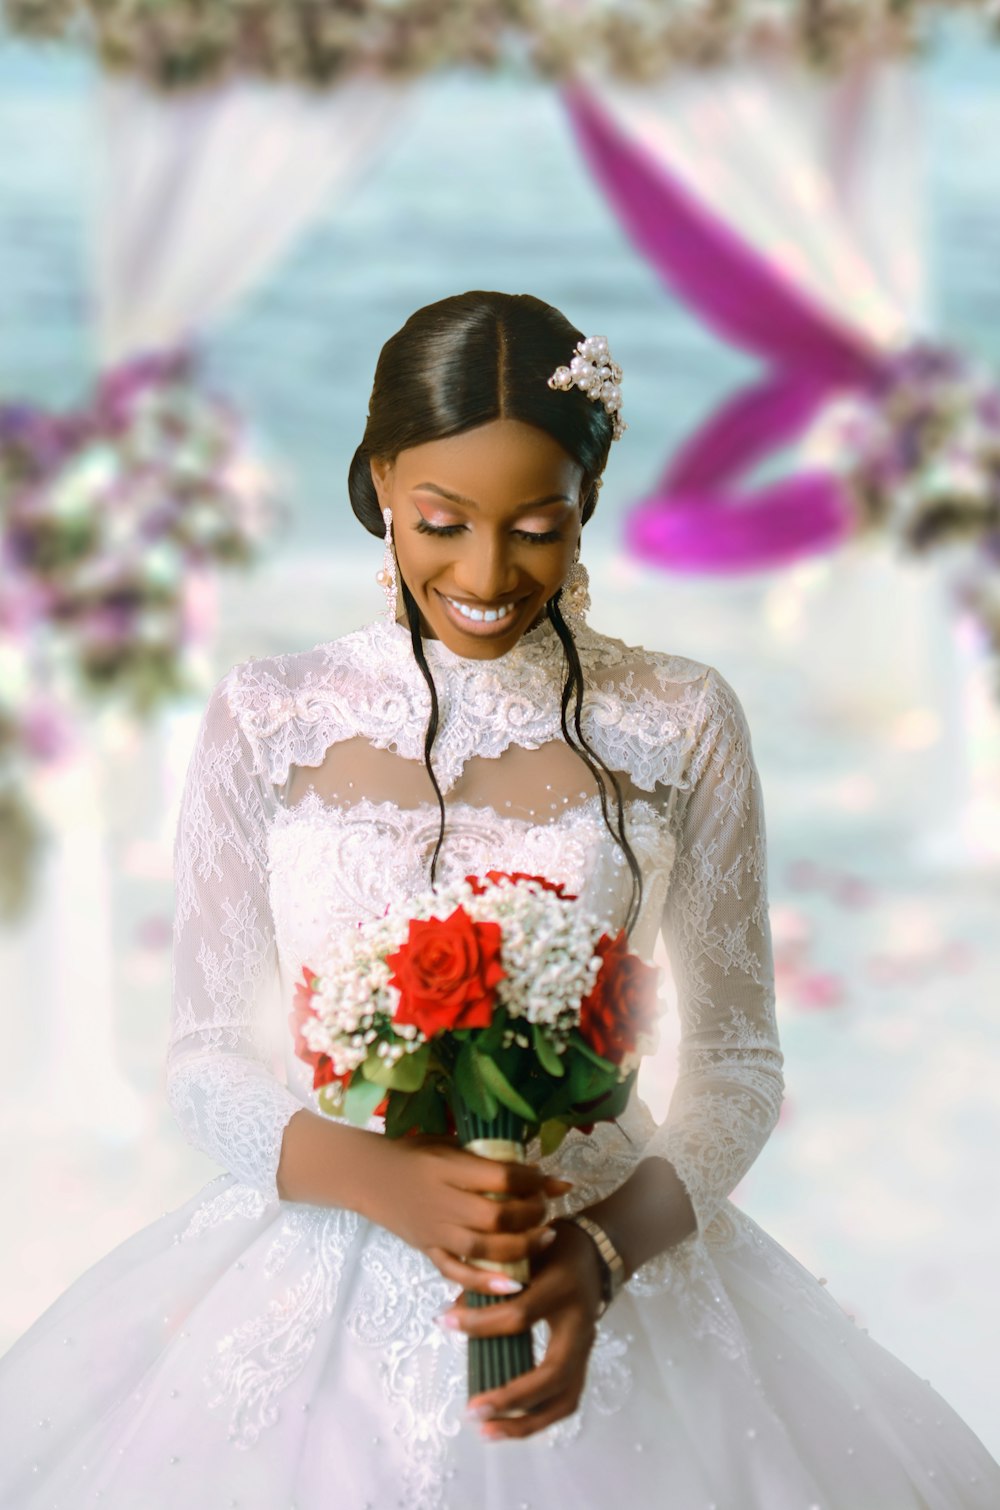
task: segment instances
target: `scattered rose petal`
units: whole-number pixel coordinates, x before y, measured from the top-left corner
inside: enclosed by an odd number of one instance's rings
[[[833,894],[836,901],[843,906],[860,908],[871,905],[874,899],[874,889],[860,877],[845,876],[838,879]]]
[[[139,943],[144,947],[150,949],[160,949],[165,948],[171,943],[172,929],[171,920],[167,917],[154,915],[141,920],[136,929],[136,935]]]
[[[942,965],[945,970],[957,973],[965,973],[973,966],[975,958],[975,951],[972,945],[966,940],[957,939],[948,942],[942,952]]]
[[[824,871],[815,862],[805,859],[792,862],[788,870],[788,884],[796,889],[809,889],[822,885],[824,880]]]
[[[845,990],[842,978],[830,972],[817,972],[801,977],[797,992],[797,1002],[799,1006],[808,1009],[824,1009],[842,1005],[845,999]]]

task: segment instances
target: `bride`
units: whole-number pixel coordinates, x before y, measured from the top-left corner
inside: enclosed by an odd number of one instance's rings
[[[534,298],[473,291],[418,310],[384,346],[348,487],[355,514],[385,545],[386,618],[308,651],[235,666],[211,694],[189,771],[177,833],[174,987],[167,1090],[180,1128],[226,1172],[108,1254],[65,1292],[0,1361],[0,1505],[4,1509],[241,1510],[545,1510],[558,1504],[711,1510],[987,1510],[1000,1504],[1000,1467],[944,1400],[850,1320],[813,1276],[728,1199],[776,1125],[784,1081],[775,1024],[761,796],[745,718],[733,689],[711,665],[625,645],[590,627],[580,544],[621,419],[620,373],[601,338],[584,338],[558,311]],[[378,1116],[362,1129],[317,1113],[310,1068],[296,1055],[289,1019],[295,981],[327,938],[427,886],[489,868],[545,874],[630,930],[631,947],[649,958],[662,927],[676,981],[683,1038],[676,1091],[660,1126],[637,1094],[620,1120],[570,1134],[556,1155],[496,1165],[441,1137],[385,1138]],[[531,1325],[546,1346],[533,1372],[465,1402],[465,1339]],[[524,1288],[488,1267],[526,1256],[533,1274]],[[473,1290],[500,1297],[487,1309],[466,1303]]]

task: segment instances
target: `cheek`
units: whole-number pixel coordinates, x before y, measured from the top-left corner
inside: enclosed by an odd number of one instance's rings
[[[397,538],[395,543],[397,560],[400,572],[412,590],[416,591],[427,578],[433,575],[440,567],[440,548],[436,551],[428,548],[428,542],[415,532],[408,532],[408,536],[401,541]]]

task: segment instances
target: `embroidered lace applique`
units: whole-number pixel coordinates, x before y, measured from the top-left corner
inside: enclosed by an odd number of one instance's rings
[[[263,1263],[267,1279],[276,1279],[300,1245],[310,1240],[309,1261],[296,1281],[269,1300],[265,1313],[244,1323],[217,1341],[213,1361],[203,1380],[209,1390],[208,1407],[230,1406],[229,1440],[240,1449],[253,1446],[265,1429],[275,1424],[279,1416],[278,1396],[301,1373],[313,1350],[321,1322],[332,1313],[347,1253],[358,1230],[358,1214],[337,1207],[322,1213],[311,1207],[289,1207]]]
[[[238,1218],[255,1221],[275,1205],[261,1191],[232,1181],[230,1176],[220,1175],[206,1186],[202,1192],[203,1198],[191,1216],[183,1231],[175,1235],[174,1242],[189,1242],[225,1222]]]
[[[445,1334],[433,1319],[454,1297],[454,1289],[424,1257],[391,1234],[375,1228],[361,1256],[361,1276],[356,1302],[346,1323],[351,1334],[359,1343],[377,1351],[383,1392],[394,1437],[405,1447],[400,1498],[420,1510],[436,1510],[441,1502],[447,1444],[461,1429],[467,1384],[467,1345],[464,1336]]]

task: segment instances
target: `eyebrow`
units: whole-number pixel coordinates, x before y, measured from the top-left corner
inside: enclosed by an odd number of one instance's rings
[[[449,491],[431,482],[425,482],[417,485],[414,491],[428,491],[436,494],[450,501],[478,510],[479,505],[473,500]],[[519,508],[526,510],[543,507],[558,502],[572,503],[573,499],[564,494],[553,494],[546,497],[519,505]]]

